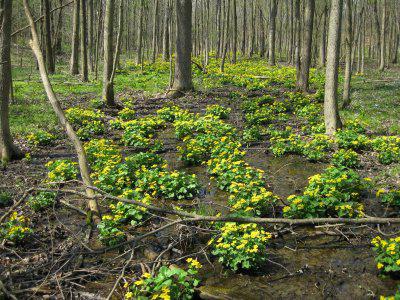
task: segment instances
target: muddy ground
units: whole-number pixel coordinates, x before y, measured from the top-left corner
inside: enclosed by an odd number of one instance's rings
[[[313,228],[305,227],[286,228],[278,226],[268,228],[277,236],[271,243],[269,262],[254,273],[242,272],[234,273],[225,270],[208,254],[203,250],[208,234],[194,227],[182,226],[150,238],[141,243],[128,245],[117,250],[107,250],[97,241],[95,227],[90,230],[84,215],[59,203],[53,208],[37,215],[22,206],[17,208],[31,218],[36,233],[25,243],[21,245],[0,244],[0,278],[9,291],[19,299],[105,299],[110,292],[116,280],[124,269],[124,277],[128,278],[141,271],[151,268],[161,260],[179,264],[186,255],[197,253],[204,266],[201,275],[203,280],[197,296],[206,299],[354,299],[373,299],[383,295],[393,294],[400,280],[380,277],[376,268],[370,239],[379,233],[375,226],[330,226]],[[311,163],[301,157],[293,155],[275,159],[267,150],[268,140],[259,143],[248,145],[246,160],[252,165],[265,170],[271,190],[284,199],[291,194],[300,192],[307,185],[308,177],[322,171],[327,165],[322,163]],[[0,174],[0,188],[12,193],[14,201],[18,201],[28,189],[39,185],[45,177],[46,171],[44,164],[49,160],[61,158],[75,158],[73,150],[66,140],[61,140],[55,147],[31,149],[22,141],[18,141],[20,146],[31,153],[31,159],[11,163]],[[186,167],[180,162],[176,148],[179,142],[175,138],[170,127],[158,135],[164,142],[166,151],[161,154],[168,160],[170,168],[197,174],[203,187],[199,197],[182,205],[217,211],[225,211],[227,195],[216,188],[210,181],[204,167]],[[190,95],[174,103],[195,112],[202,112],[208,104],[221,103],[230,106],[233,110],[229,121],[240,129],[243,125],[238,102],[229,99],[230,90],[218,89],[206,94]],[[151,114],[171,101],[159,98],[145,99],[135,93],[121,95],[135,99],[134,109],[142,115]],[[367,212],[371,215],[383,214],[383,209],[372,195],[366,195],[364,200],[368,205]],[[373,177],[382,171],[366,158],[360,171],[363,176]],[[154,229],[164,221],[154,216],[145,228],[136,228],[131,230],[132,235]],[[58,197],[84,209],[84,200],[77,196],[63,194]],[[114,299],[122,299],[124,291],[119,284],[114,294]],[[393,227],[381,226],[380,230],[389,233],[400,229]],[[7,211],[10,207],[0,208],[0,215]],[[115,116],[116,111],[107,111],[110,116]],[[157,259],[161,252],[166,253]]]

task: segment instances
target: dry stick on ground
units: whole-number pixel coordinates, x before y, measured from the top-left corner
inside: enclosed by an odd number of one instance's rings
[[[323,218],[294,219],[280,218],[243,217],[223,216],[221,217],[200,215],[176,210],[168,209],[143,203],[139,201],[117,197],[109,194],[94,186],[87,186],[87,188],[102,194],[93,196],[95,198],[103,198],[127,203],[142,207],[154,212],[174,215],[187,218],[172,222],[175,224],[197,222],[229,222],[246,223],[269,224],[303,225],[334,224],[400,224],[400,218],[372,217],[368,216],[368,217],[354,219],[350,218],[331,218],[327,217]],[[88,197],[85,194],[75,190],[49,189],[38,188],[37,190],[48,191],[58,191],[62,193],[70,193],[82,196],[83,197]],[[171,227],[174,224],[170,223]]]
[[[26,198],[29,194],[29,193],[35,189],[31,188],[27,190],[23,195],[16,203],[12,205],[8,211],[0,217],[0,223],[2,223],[7,216],[11,214],[13,210],[19,206]]]
[[[24,5],[25,13],[29,21],[31,29],[32,40],[30,41],[30,45],[37,59],[42,80],[45,89],[50,102],[61,124],[64,128],[69,138],[73,144],[77,153],[81,175],[86,186],[92,186],[92,181],[90,177],[90,170],[84,149],[81,142],[77,136],[74,130],[68,121],[54,92],[49,79],[46,69],[42,51],[41,51],[37,32],[35,27],[35,23],[30,10],[28,0],[24,0]],[[88,206],[93,215],[93,219],[97,224],[100,220],[100,212],[98,207],[97,200],[93,197],[94,193],[91,189],[86,189],[86,194],[89,199]]]

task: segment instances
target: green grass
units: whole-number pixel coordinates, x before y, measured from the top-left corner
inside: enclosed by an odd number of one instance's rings
[[[344,119],[359,118],[369,126],[372,131],[381,134],[398,134],[400,130],[400,107],[398,103],[400,96],[400,76],[397,69],[381,72],[369,70],[362,76],[354,76],[352,82],[352,104],[350,108],[341,112]],[[58,123],[45,94],[38,72],[34,67],[13,67],[14,91],[14,100],[10,110],[10,118],[12,133],[17,136],[25,135],[40,128],[48,130],[52,130]],[[125,61],[123,69],[117,72],[115,80],[115,90],[117,94],[128,90],[141,91],[148,96],[165,91],[169,83],[169,63],[160,61],[155,65],[144,65],[143,70],[131,61]],[[82,83],[79,76],[71,76],[68,71],[68,65],[57,65],[57,74],[50,76],[53,87],[61,102],[66,103],[76,103],[81,98],[88,99],[101,97],[102,84],[101,79],[101,69],[97,82],[92,76],[89,83]],[[203,76],[194,66],[194,80],[196,89],[200,90],[210,87],[209,83],[216,81]],[[259,72],[259,65],[268,70],[261,60],[256,59],[243,62],[249,70]],[[232,68],[228,62],[227,69]],[[25,62],[25,66],[30,64]]]
[[[350,108],[341,112],[343,118],[358,118],[367,124],[372,131],[378,134],[394,134],[398,135],[400,132],[400,107],[399,103],[400,95],[400,77],[398,69],[390,69],[384,72],[380,72],[373,70],[368,70],[366,74],[362,76],[354,76],[352,82],[352,103]]]

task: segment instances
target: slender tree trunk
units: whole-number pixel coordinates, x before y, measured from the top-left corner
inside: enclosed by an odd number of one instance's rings
[[[226,22],[225,31],[224,36],[225,34],[224,42],[225,40],[225,44],[223,48],[222,58],[221,62],[220,71],[223,72],[224,72],[225,61],[226,59],[228,49],[229,41],[229,34],[230,10],[230,1],[228,0],[226,0],[226,6],[225,4],[226,10],[225,16]]]
[[[232,44],[233,42],[232,57],[232,63],[234,63],[235,64],[237,60],[237,42],[238,44],[237,29],[238,25],[237,20],[237,0],[233,0],[233,37]]]
[[[381,33],[378,11],[378,7],[377,1],[379,0],[374,0],[373,7],[374,14],[374,18],[375,22],[374,21],[376,36],[376,51],[378,51],[379,52],[381,48]],[[371,33],[372,35],[372,32]],[[379,56],[380,58],[380,55]]]
[[[271,65],[275,65],[276,61],[275,60],[276,37],[276,22],[277,8],[278,4],[277,0],[271,0],[270,14],[269,18],[270,22],[269,27],[269,43],[268,41],[269,47],[269,64]]]
[[[55,94],[52,87],[45,67],[45,63],[43,57],[39,44],[38,36],[35,28],[35,24],[29,8],[28,0],[24,0],[24,4],[25,12],[29,21],[31,30],[32,40],[30,44],[38,62],[41,78],[49,100],[60,122],[74,146],[77,153],[80,170],[84,184],[88,187],[93,186],[90,176],[90,169],[87,161],[86,154],[81,142],[72,127],[69,123]],[[100,221],[100,211],[96,199],[94,199],[94,191],[86,187],[86,193],[89,199],[88,206],[93,215],[94,220],[96,223]]]
[[[88,27],[88,43],[89,63],[91,72],[94,72],[94,55],[95,57],[94,50],[94,6],[93,1],[95,0],[88,0],[88,20],[89,18]]]
[[[166,3],[164,19],[164,23],[163,42],[163,59],[164,61],[168,61],[169,59],[169,42],[170,38],[169,31],[169,25],[171,14],[171,9],[169,4],[169,0],[167,0]]]
[[[247,41],[246,41],[247,23],[247,0],[243,0],[243,26],[242,30],[243,32],[242,43],[241,48],[242,56],[245,56],[246,50],[246,45]]]
[[[327,5],[324,6],[323,17],[323,26],[321,34],[320,53],[320,58],[319,65],[322,67],[324,67],[326,63],[326,36],[327,18],[328,9]]]
[[[86,11],[87,5],[86,0],[80,0],[80,12],[81,24],[80,28],[81,34],[81,71],[82,81],[87,82],[88,80],[88,64],[87,37],[87,15]]]
[[[102,97],[106,105],[111,107],[115,107],[116,105],[114,98],[114,90],[113,83],[111,79],[113,68],[113,40],[114,18],[114,0],[106,0],[106,5],[104,21],[104,36],[103,41],[104,45],[103,76],[103,90]]]
[[[79,74],[78,54],[79,52],[79,33],[80,5],[80,0],[75,0],[74,4],[73,19],[73,24],[72,43],[72,47],[70,65],[70,74],[75,75]]]
[[[296,74],[296,78],[297,82],[299,80],[301,64],[300,66],[300,44],[301,38],[300,40],[301,34],[301,30],[300,9],[300,0],[295,0],[295,58]]]
[[[339,114],[337,97],[339,65],[341,30],[342,13],[343,5],[343,0],[332,0],[330,16],[328,37],[327,54],[326,79],[325,86],[324,113],[326,130],[326,134],[333,135],[342,125]]]
[[[386,0],[383,0],[382,17],[381,24],[380,41],[381,45],[380,52],[380,59],[379,70],[382,71],[385,69],[386,61],[385,63],[386,49]]]
[[[98,78],[98,74],[99,60],[101,49],[101,35],[103,28],[103,21],[102,23],[103,17],[103,7],[102,2],[101,2],[98,8],[98,13],[97,32],[96,40],[95,59],[95,77],[96,81]]]
[[[181,96],[186,91],[193,90],[191,61],[192,45],[192,4],[191,0],[176,0],[176,23],[177,27],[176,44],[175,67],[174,83],[171,91],[170,96],[175,97]]]
[[[159,4],[159,0],[155,0],[154,16],[153,23],[153,28],[152,47],[152,63],[155,63],[157,52],[157,41],[158,23],[158,16]]]
[[[315,0],[305,0],[305,13],[304,17],[305,21],[303,42],[301,50],[302,55],[301,61],[300,74],[298,83],[298,87],[305,92],[309,91],[308,90],[309,82],[309,75],[311,59],[312,48],[312,41],[313,29],[315,6]]]
[[[45,39],[45,51],[46,63],[47,69],[50,74],[53,74],[55,71],[55,66],[53,53],[52,42],[51,22],[50,9],[50,1],[48,0],[44,0],[44,17]]]
[[[350,91],[352,71],[352,47],[353,43],[352,22],[352,9],[351,5],[352,5],[351,0],[346,0],[346,6],[347,10],[346,15],[347,16],[346,21],[346,32],[345,47],[346,51],[345,64],[344,80],[343,93],[343,103],[342,108],[344,109],[350,105]]]
[[[142,51],[143,43],[143,32],[144,6],[144,2],[145,1],[141,0],[140,5],[140,15],[138,33],[138,39],[137,56],[136,63],[137,65],[141,64],[142,59],[142,55],[143,49]]]
[[[21,153],[13,143],[12,137],[9,124],[9,108],[11,84],[11,44],[12,2],[15,0],[4,0],[0,2],[2,11],[0,20],[1,24],[0,39],[0,54],[1,58],[0,71],[0,89],[1,103],[0,110],[0,160],[2,165],[6,165],[10,160],[22,157]]]

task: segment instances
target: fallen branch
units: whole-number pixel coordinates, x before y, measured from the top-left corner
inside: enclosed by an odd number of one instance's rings
[[[139,201],[117,197],[109,194],[96,187],[90,186],[85,187],[99,193],[102,195],[95,195],[94,198],[103,198],[127,203],[142,207],[154,212],[174,215],[186,218],[179,221],[178,223],[199,222],[229,222],[246,223],[269,224],[303,225],[309,225],[332,224],[338,225],[345,224],[400,224],[400,218],[372,217],[356,218],[317,218],[299,219],[277,218],[244,217],[222,216],[223,217],[209,216],[205,216],[187,212],[169,209],[143,203]],[[75,194],[87,198],[87,194],[73,190],[47,189],[41,188],[37,188],[37,190],[48,191],[55,191]]]

